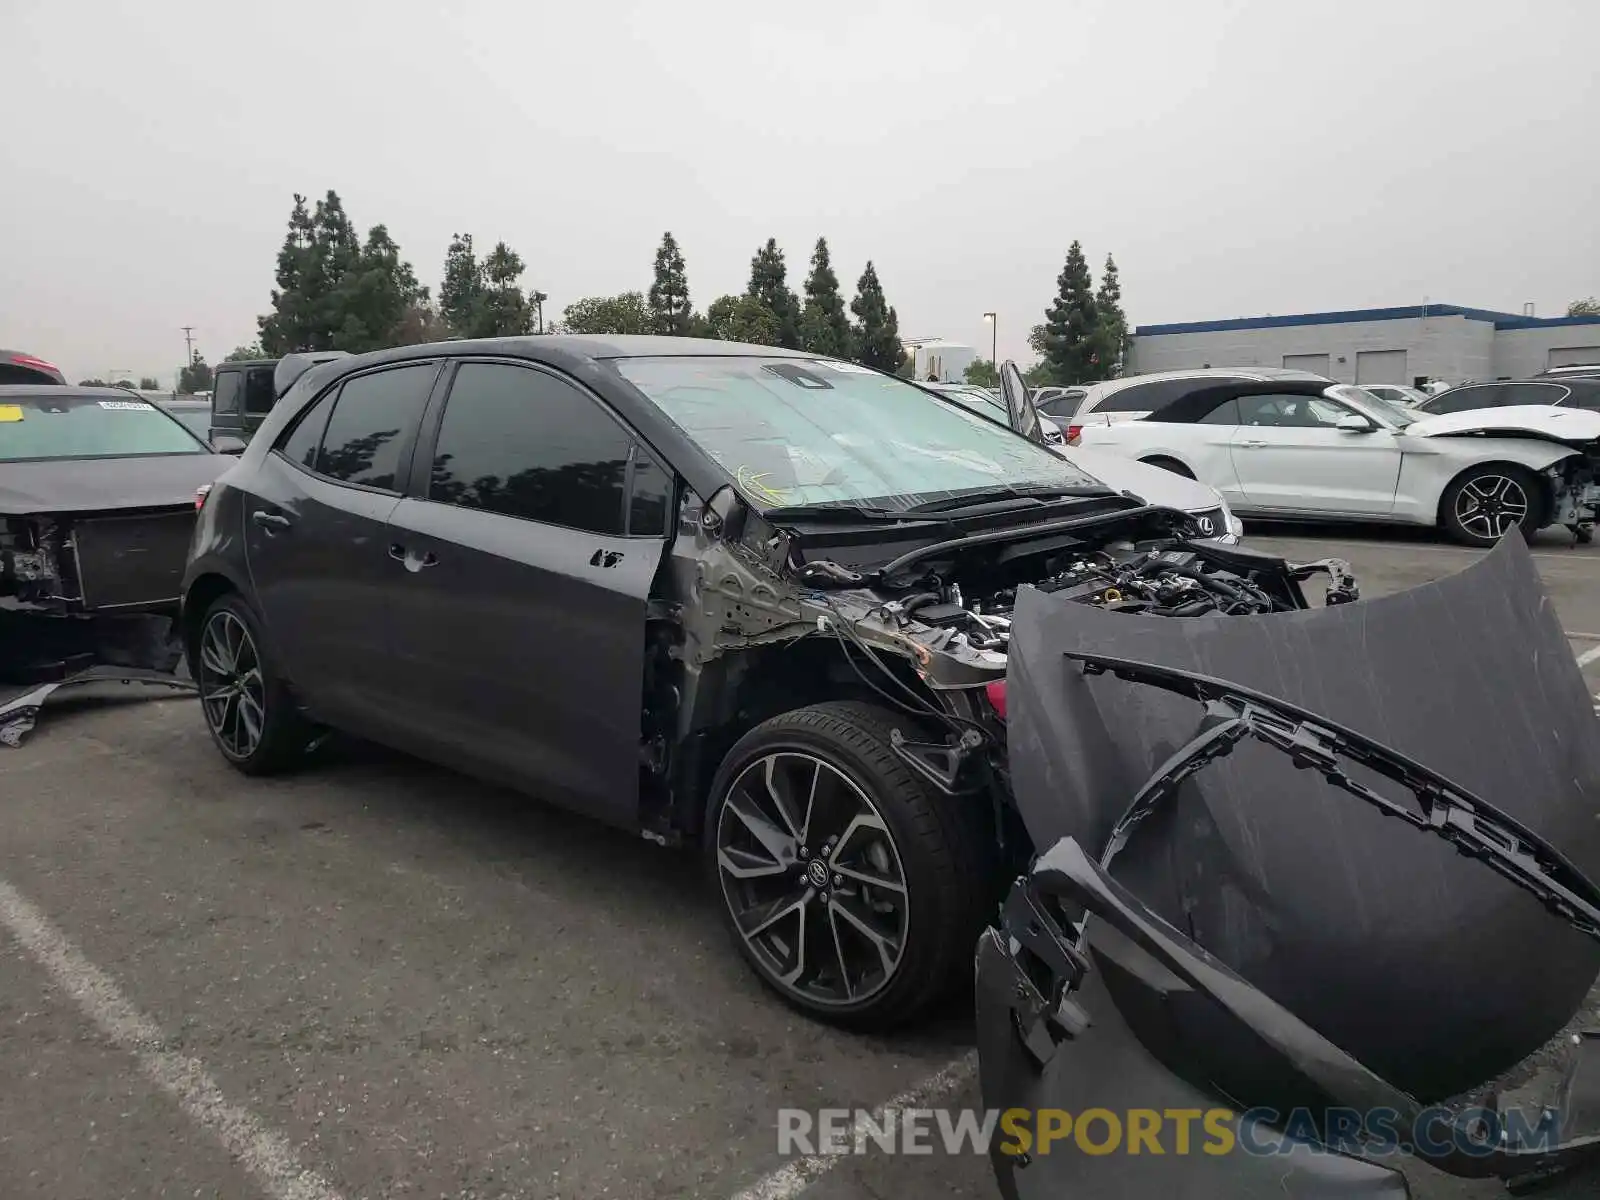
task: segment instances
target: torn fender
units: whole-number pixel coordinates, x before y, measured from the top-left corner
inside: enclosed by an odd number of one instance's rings
[[[1600,739],[1586,688],[1524,543],[1509,537],[1463,572],[1403,593],[1355,604],[1262,616],[1175,621],[1105,612],[1025,588],[1017,597],[1008,670],[1008,749],[1015,799],[1036,848],[1070,837],[1098,856],[1144,781],[1196,734],[1194,699],[1106,674],[1089,677],[1068,652],[1084,652],[1194,672],[1275,697],[1396,750],[1493,805],[1590,879],[1600,872]],[[1517,884],[1351,797],[1269,745],[1250,738],[1176,786],[1173,802],[1152,811],[1109,869],[1117,882],[1256,988],[1410,1095],[1430,1100],[1458,1094],[1514,1066],[1567,1023],[1600,969],[1600,946],[1548,913]],[[1352,775],[1394,803],[1416,805],[1407,789],[1357,763]]]

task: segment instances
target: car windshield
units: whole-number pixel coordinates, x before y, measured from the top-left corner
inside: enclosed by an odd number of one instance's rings
[[[42,391],[37,394],[13,395],[0,393],[0,462],[208,453],[208,448],[158,408],[140,399],[93,396],[52,396]]]
[[[1363,407],[1396,427],[1402,428],[1416,422],[1419,418],[1413,411],[1361,387],[1343,385],[1328,389],[1329,395],[1353,402],[1359,407]]]
[[[615,360],[615,368],[717,462],[752,501],[765,509],[800,505],[865,503],[895,510],[968,492],[1098,487],[1100,483],[1057,455],[991,419],[939,399],[911,383],[853,364],[830,360],[748,356],[632,358]]]

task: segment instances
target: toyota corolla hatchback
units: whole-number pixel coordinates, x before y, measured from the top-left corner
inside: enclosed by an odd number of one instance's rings
[[[540,337],[418,346],[319,363],[294,355],[277,365],[278,402],[237,464],[203,495],[185,583],[184,633],[210,729],[223,755],[245,772],[291,766],[325,726],[349,731],[577,808],[662,843],[704,843],[733,937],[763,979],[800,1008],[848,1023],[902,1021],[970,971],[975,937],[1009,871],[1029,854],[1009,802],[1005,768],[1006,656],[1017,590],[1037,587],[1083,603],[1152,616],[1265,613],[1306,607],[1298,582],[1311,572],[1213,540],[1226,516],[1147,502],[987,415],[857,364],[768,348],[675,338]],[[1008,363],[1008,412],[1039,437],[1020,376]],[[1354,597],[1347,574],[1334,569],[1336,599]]]

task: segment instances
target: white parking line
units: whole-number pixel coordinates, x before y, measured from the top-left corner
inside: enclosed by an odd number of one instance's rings
[[[1596,646],[1577,656],[1577,663],[1580,668],[1586,667],[1590,663],[1600,659],[1600,646]]]
[[[291,1144],[248,1111],[229,1102],[198,1060],[164,1048],[165,1039],[158,1026],[134,1007],[111,978],[87,960],[37,908],[7,883],[0,879],[0,922],[96,1026],[120,1049],[134,1056],[148,1078],[172,1097],[189,1117],[217,1138],[232,1157],[250,1172],[273,1200],[340,1200],[340,1193],[316,1173],[302,1166]]]
[[[799,1196],[821,1177],[844,1161],[843,1156],[818,1154],[794,1159],[736,1195],[732,1200],[790,1200]],[[881,1129],[884,1125],[886,1111],[929,1106],[958,1092],[977,1076],[977,1052],[970,1051],[914,1087],[892,1098],[872,1114],[870,1119]],[[865,1137],[867,1115],[858,1118],[854,1136],[857,1140]]]

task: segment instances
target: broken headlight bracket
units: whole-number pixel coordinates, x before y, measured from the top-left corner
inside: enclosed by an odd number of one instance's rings
[[[1359,585],[1348,561],[1332,558],[1287,564],[1289,575],[1296,583],[1303,583],[1314,574],[1323,573],[1328,575],[1329,581],[1325,594],[1325,605],[1332,606],[1356,602],[1360,597]]]

